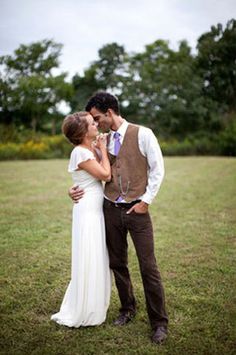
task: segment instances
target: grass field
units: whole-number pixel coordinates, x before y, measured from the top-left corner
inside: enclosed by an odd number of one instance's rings
[[[156,255],[165,287],[167,307],[170,319],[168,340],[161,346],[154,345],[149,341],[150,329],[145,308],[143,290],[134,249],[131,241],[129,251],[129,263],[136,296],[138,303],[138,313],[135,319],[125,327],[117,328],[112,325],[112,320],[117,316],[119,304],[116,290],[114,286],[107,320],[102,326],[76,329],[69,329],[50,321],[51,314],[58,310],[70,277],[71,213],[72,204],[67,195],[67,190],[71,183],[65,160],[0,162],[0,218],[1,278],[1,321],[0,325],[1,341],[0,354],[54,354],[58,355],[101,354],[236,354],[236,348],[236,247],[236,160],[228,158],[194,157],[180,158],[166,158],[166,178],[157,197],[150,208],[154,223]]]

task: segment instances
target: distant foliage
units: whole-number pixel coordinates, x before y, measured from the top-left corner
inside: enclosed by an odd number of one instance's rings
[[[168,42],[159,39],[147,45],[141,53],[127,53],[122,45],[112,42],[101,47],[98,52],[98,58],[81,75],[75,74],[70,83],[66,81],[66,73],[55,76],[52,71],[58,67],[62,45],[49,40],[33,43],[28,46],[22,45],[10,56],[0,57],[0,123],[4,133],[0,133],[0,141],[25,143],[30,140],[34,142],[39,133],[53,134],[59,133],[63,116],[60,112],[60,103],[69,104],[71,111],[83,110],[89,97],[99,90],[106,90],[116,95],[120,102],[122,116],[132,122],[150,127],[164,144],[163,149],[168,154],[214,154],[235,155],[236,88],[236,19],[231,19],[224,28],[220,23],[211,27],[210,31],[202,34],[198,40],[196,56],[192,54],[191,49],[186,41],[180,42],[178,50],[171,50]],[[48,157],[52,154],[49,142],[49,150],[37,148],[35,155],[44,155]],[[21,135],[28,139],[21,139]]]
[[[84,105],[93,92],[99,90],[109,90],[117,95],[121,103],[122,114],[131,121],[147,125],[164,138],[174,137],[181,139],[198,131],[217,132],[224,130],[228,123],[225,119],[229,112],[236,112],[236,21],[231,19],[224,30],[222,25],[212,26],[211,31],[204,34],[198,39],[198,54],[194,56],[186,41],[182,41],[176,51],[169,48],[168,42],[160,40],[146,46],[143,52],[130,54],[126,53],[124,47],[114,43],[103,46],[99,52],[99,58],[85,71],[83,76],[76,75],[72,80],[74,88],[73,109],[75,110]]]

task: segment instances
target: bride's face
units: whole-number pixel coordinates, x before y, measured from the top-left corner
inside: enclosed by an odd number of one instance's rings
[[[87,134],[86,132],[87,137],[92,138],[96,138],[96,137],[99,133],[98,131],[97,124],[94,120],[92,116],[89,113],[86,117],[86,119],[88,123],[88,129]]]

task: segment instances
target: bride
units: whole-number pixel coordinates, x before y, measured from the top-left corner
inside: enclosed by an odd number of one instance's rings
[[[104,137],[99,137],[97,126],[92,117],[88,112],[77,112],[65,118],[62,126],[62,130],[64,134],[75,147],[71,154],[68,170],[71,173],[74,183],[84,190],[84,196],[79,202],[73,206],[72,235],[72,255],[71,280],[66,291],[62,304],[58,313],[52,315],[50,318],[60,324],[71,327],[90,326],[98,325],[104,322],[106,318],[106,314],[109,304],[111,288],[111,276],[105,238],[105,229],[103,211],[103,189],[101,180],[109,181],[111,176],[111,171]],[[97,136],[96,147],[100,149],[99,159],[93,144]]]

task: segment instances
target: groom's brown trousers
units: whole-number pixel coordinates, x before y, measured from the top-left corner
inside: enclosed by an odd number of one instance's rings
[[[129,232],[133,241],[138,259],[144,288],[147,310],[151,325],[154,330],[159,326],[166,326],[168,322],[168,318],[165,308],[164,292],[159,271],[157,267],[154,251],[153,232],[152,224],[149,213],[139,214],[132,211],[130,215],[126,213],[134,203],[124,204],[117,204],[105,199],[104,202],[104,212],[106,228],[106,238],[110,261],[110,267],[113,271],[121,303],[120,313],[124,313],[129,312],[134,315],[136,311],[136,302],[134,297],[133,290],[128,268],[128,252],[127,233]]]

